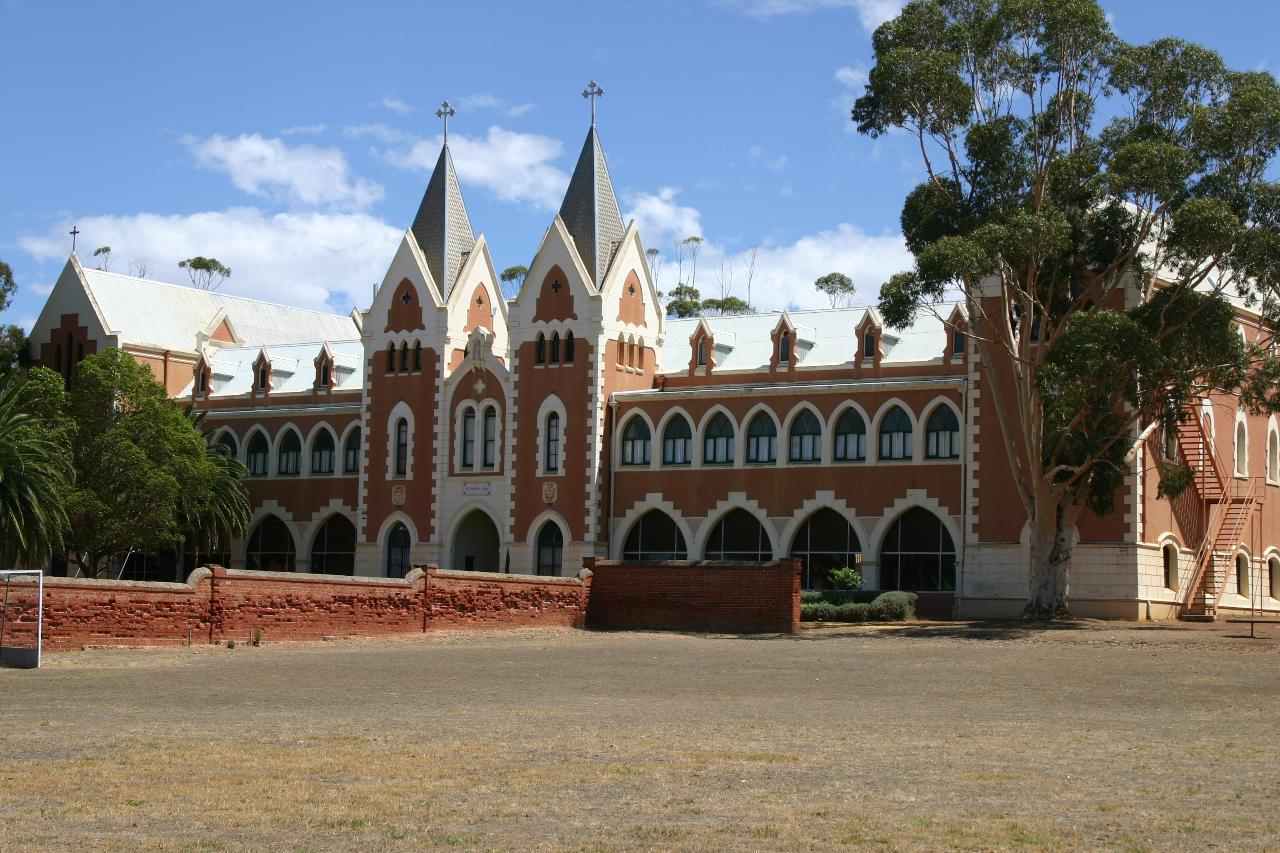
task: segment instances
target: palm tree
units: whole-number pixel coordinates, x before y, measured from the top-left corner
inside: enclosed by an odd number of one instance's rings
[[[223,444],[209,442],[203,423],[206,413],[189,404],[183,410],[196,430],[205,436],[205,471],[204,488],[193,493],[183,512],[185,527],[195,549],[195,564],[199,565],[201,548],[207,556],[220,550],[220,546],[245,533],[252,514],[252,508],[243,481],[248,472],[240,462],[231,458]]]
[[[69,523],[63,499],[75,479],[70,455],[55,433],[34,416],[23,411],[21,400],[22,379],[14,373],[0,380],[0,567],[40,565],[61,549]]]

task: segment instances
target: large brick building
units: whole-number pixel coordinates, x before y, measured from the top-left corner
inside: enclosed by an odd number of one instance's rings
[[[970,312],[961,303],[902,332],[886,328],[874,307],[675,320],[664,317],[637,228],[621,217],[595,126],[588,133],[560,210],[549,225],[518,295],[504,300],[484,236],[474,236],[447,144],[370,307],[348,317],[320,314],[84,268],[72,254],[31,335],[35,357],[75,382],[75,362],[102,347],[122,347],[148,366],[171,393],[205,408],[215,437],[247,466],[254,514],[250,535],[218,557],[233,567],[395,576],[413,565],[518,573],[575,574],[586,556],[658,560],[762,560],[799,555],[806,587],[824,586],[828,568],[860,561],[869,587],[913,589],[965,614],[1017,613],[1027,590],[1027,530],[1000,429],[982,388],[987,370],[968,337]],[[1154,437],[1134,463],[1115,514],[1082,517],[1071,582],[1072,605],[1079,613],[1142,619],[1202,608],[1205,591],[1220,607],[1280,609],[1280,500],[1280,437],[1275,419],[1250,417],[1231,400],[1211,400],[1178,436]],[[1156,454],[1179,454],[1197,469],[1196,485],[1174,504],[1157,497]],[[1241,307],[1242,335],[1257,335],[1257,317]]]

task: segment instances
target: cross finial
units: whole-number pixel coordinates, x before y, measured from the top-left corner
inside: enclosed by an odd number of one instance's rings
[[[73,229],[69,233],[72,238],[73,242],[72,249],[72,253],[75,253],[76,247],[76,238],[80,232],[79,231],[77,226],[73,225]]]
[[[582,93],[582,97],[590,99],[591,105],[591,124],[593,128],[596,124],[596,99],[604,94],[604,90],[592,79],[587,87]]]
[[[436,117],[443,119],[443,130],[444,144],[447,145],[448,119],[457,113],[448,100],[442,102],[441,106],[435,113]]]

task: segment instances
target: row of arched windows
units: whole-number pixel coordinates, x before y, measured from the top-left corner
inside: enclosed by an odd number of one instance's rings
[[[691,557],[685,538],[676,522],[663,510],[650,510],[633,523],[624,540],[621,559],[633,561],[663,561],[697,559],[733,562],[767,562],[784,555],[775,555],[768,534],[758,519],[745,509],[735,508],[718,519],[709,533],[699,557]],[[917,506],[901,514],[888,529],[880,545],[878,590],[954,591],[956,587],[956,552],[953,538],[936,514]],[[803,589],[828,589],[831,569],[857,566],[862,549],[856,530],[841,514],[825,507],[807,518],[795,533],[785,555],[801,560]]]
[[[575,339],[572,331],[567,331],[563,339],[558,332],[553,332],[549,339],[543,332],[538,334],[535,345],[535,364],[541,365],[573,364],[575,357]]]
[[[643,341],[633,335],[628,336],[620,331],[616,344],[617,348],[615,358],[617,367],[632,368],[638,370],[643,370],[645,363],[645,355]]]
[[[781,450],[790,463],[817,463],[823,460],[824,428],[818,416],[806,406],[792,419],[785,444],[780,449],[777,422],[769,411],[758,412],[747,425],[745,433],[745,462],[749,464],[772,464],[777,462]],[[950,406],[943,404],[935,408],[926,422],[923,455],[928,460],[958,459],[961,447],[959,418]],[[879,460],[909,460],[914,458],[913,422],[902,406],[893,405],[880,420],[877,451]],[[836,420],[832,429],[832,461],[857,462],[867,460],[867,426],[861,412],[849,406]],[[730,465],[736,461],[737,427],[724,412],[716,412],[703,429],[700,445],[702,465]],[[660,460],[663,466],[691,465],[694,461],[694,434],[689,418],[677,412],[666,423],[662,431]],[[620,461],[623,466],[648,466],[652,459],[650,426],[644,418],[637,414],[627,420],[621,434]]]
[[[420,341],[415,341],[411,349],[406,341],[401,341],[398,347],[394,341],[389,343],[386,352],[386,361],[385,370],[387,374],[417,372],[422,369],[422,347]]]
[[[243,462],[251,477],[263,477],[273,473],[277,476],[299,476],[305,473],[311,475],[355,474],[359,472],[361,449],[361,436],[359,427],[352,428],[343,444],[342,455],[339,460],[334,433],[326,426],[321,426],[312,437],[305,470],[303,464],[302,439],[297,431],[291,428],[285,431],[278,440],[275,452],[275,469],[271,469],[272,453],[270,440],[262,429],[254,429],[245,446]],[[239,459],[239,450],[235,434],[224,430],[215,441],[231,459]]]

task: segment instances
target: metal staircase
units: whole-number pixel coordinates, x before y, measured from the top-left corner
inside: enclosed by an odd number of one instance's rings
[[[1225,469],[1197,411],[1193,409],[1179,426],[1177,436],[1178,453],[1192,473],[1191,488],[1206,517],[1205,533],[1193,559],[1193,572],[1181,604],[1181,618],[1211,620],[1216,618],[1219,601],[1235,561],[1242,535],[1262,496],[1260,478],[1235,476]]]

